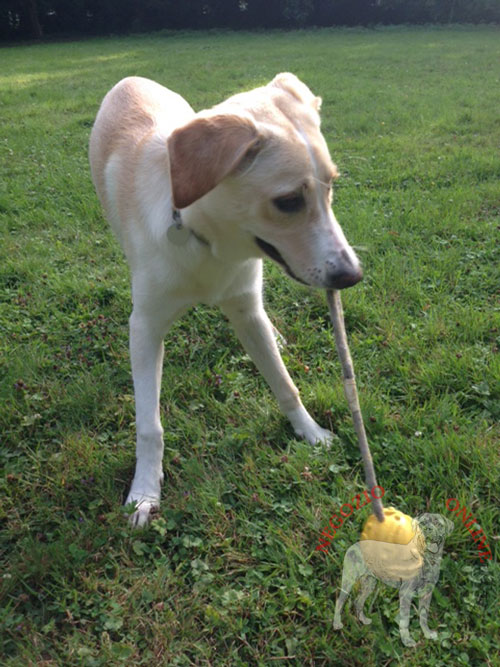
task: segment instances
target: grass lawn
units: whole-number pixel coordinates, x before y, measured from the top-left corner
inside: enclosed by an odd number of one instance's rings
[[[499,665],[499,573],[497,557],[499,491],[500,201],[499,31],[494,28],[334,30],[249,34],[164,34],[0,49],[0,425],[1,665],[55,665]],[[433,595],[428,625],[441,633],[437,641],[424,639],[414,608],[410,628],[418,647],[407,650],[399,638],[397,590],[382,587],[372,607],[373,624],[366,628],[355,619],[352,599],[344,610],[342,632],[331,628],[345,550],[357,540],[369,506],[347,518],[326,553],[314,550],[328,517],[363,488],[362,469],[341,382],[323,292],[304,289],[268,264],[265,293],[269,314],[288,342],[283,355],[310,411],[339,436],[329,452],[297,440],[219,311],[201,306],[177,324],[167,339],[161,406],[166,445],[163,505],[149,531],[131,533],[120,511],[134,468],[134,411],[128,351],[129,286],[125,261],[102,216],[90,179],[87,158],[88,135],[103,94],[120,78],[133,74],[151,77],[183,94],[197,110],[212,105],[230,94],[262,84],[282,70],[294,71],[323,97],[323,130],[342,175],[335,192],[335,213],[364,261],[365,281],[344,293],[344,308],[369,439],[385,501],[414,516],[427,510],[453,519],[456,529],[446,541],[440,579]],[[480,564],[476,542],[444,502],[452,497],[474,515],[487,537],[494,559]]]

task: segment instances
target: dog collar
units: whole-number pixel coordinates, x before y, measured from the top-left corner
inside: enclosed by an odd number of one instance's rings
[[[180,246],[185,244],[189,239],[192,232],[183,225],[180,211],[174,208],[172,214],[172,221],[167,230],[167,238],[173,245]]]
[[[173,245],[180,246],[185,245],[191,236],[195,238],[204,245],[209,246],[208,241],[194,231],[189,229],[183,225],[181,213],[179,209],[173,208],[171,223],[167,230],[167,238]]]

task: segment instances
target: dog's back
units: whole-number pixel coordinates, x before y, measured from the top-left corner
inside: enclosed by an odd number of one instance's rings
[[[122,80],[111,89],[103,100],[90,136],[89,155],[92,176],[97,193],[116,234],[123,243],[122,227],[130,216],[130,209],[137,207],[136,194],[142,189],[137,182],[141,175],[149,179],[150,186],[154,170],[151,165],[157,163],[161,189],[160,198],[169,192],[169,167],[166,141],[171,132],[194,116],[194,111],[181,96],[154,82],[140,77],[129,77]],[[146,170],[139,168],[142,160],[147,164]],[[150,196],[150,201],[155,201],[155,196]]]

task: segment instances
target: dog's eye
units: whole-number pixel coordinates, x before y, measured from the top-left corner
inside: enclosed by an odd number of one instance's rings
[[[284,213],[295,213],[301,211],[305,206],[305,197],[301,194],[294,194],[292,195],[288,195],[281,197],[275,198],[273,201],[274,206],[280,211]]]

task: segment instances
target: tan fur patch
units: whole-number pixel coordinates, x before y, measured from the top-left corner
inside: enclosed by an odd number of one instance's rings
[[[171,170],[171,175],[174,205],[178,208],[186,207],[210,191],[228,175],[236,167],[247,151],[257,143],[259,138],[256,127],[250,120],[234,115],[217,115],[198,118],[187,125],[174,131],[168,141]]]

